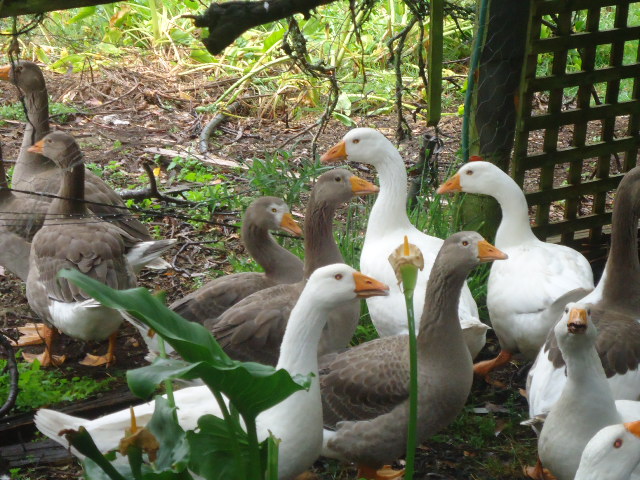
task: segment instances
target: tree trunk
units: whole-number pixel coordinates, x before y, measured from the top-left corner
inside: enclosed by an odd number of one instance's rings
[[[486,18],[485,38],[476,38],[474,42],[480,42],[480,63],[476,72],[472,72],[476,80],[471,114],[470,151],[472,155],[478,155],[507,171],[515,134],[516,114],[516,101],[525,53],[530,6],[531,0],[488,0],[488,10]],[[467,195],[462,206],[461,216],[463,228],[480,228],[481,233],[488,238],[493,238],[501,217],[498,203],[491,197],[485,196]]]

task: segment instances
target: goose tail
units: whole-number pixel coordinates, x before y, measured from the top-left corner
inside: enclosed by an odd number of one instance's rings
[[[38,430],[46,436],[50,438],[66,448],[70,447],[69,443],[64,435],[59,434],[64,430],[69,429],[78,430],[80,426],[87,423],[87,420],[62,413],[57,411],[46,409],[39,409],[34,418],[34,422]],[[80,458],[84,457],[72,447],[72,453]]]

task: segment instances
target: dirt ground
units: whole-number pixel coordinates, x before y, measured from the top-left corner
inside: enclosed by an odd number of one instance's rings
[[[142,162],[153,158],[160,149],[178,152],[196,151],[198,134],[213,115],[198,114],[194,108],[210,104],[230,83],[225,79],[210,80],[200,72],[185,74],[159,62],[152,67],[139,63],[125,68],[110,67],[88,74],[46,74],[51,101],[75,104],[83,113],[73,115],[64,123],[53,117],[53,128],[68,131],[80,139],[87,162],[105,166],[111,162],[117,162],[117,168],[104,170],[105,179],[120,189],[143,176]],[[526,367],[521,364],[513,364],[498,377],[509,386],[504,391],[479,382],[474,386],[468,415],[492,416],[496,443],[504,442],[502,447],[483,447],[465,434],[449,429],[419,449],[417,479],[473,479],[520,478],[519,467],[534,460],[535,437],[529,428],[514,424],[514,419],[526,414],[526,400],[517,393],[524,385]],[[224,124],[210,143],[204,161],[215,164],[223,160],[240,163],[284,147],[291,152],[292,162],[310,157],[315,117],[307,115],[293,121],[281,107],[275,109],[258,97],[246,101],[240,114]],[[177,268],[160,274],[146,271],[140,276],[140,284],[155,291],[164,290],[170,302],[184,295],[194,286],[193,278],[204,275],[212,269],[231,270],[223,254],[202,242],[225,238],[225,248],[238,252],[242,251],[234,225],[242,212],[228,211],[222,201],[214,218],[222,224],[196,231],[184,221],[169,215],[152,220],[162,236],[179,239],[177,247],[164,257]],[[23,284],[8,272],[0,271],[0,323],[8,332],[34,318],[25,299]],[[144,352],[131,327],[122,329],[119,335],[117,356],[120,369],[142,365]],[[440,126],[441,137],[444,141],[440,166],[444,170],[454,160],[459,144],[461,119],[455,116],[445,116]],[[8,120],[0,129],[3,157],[9,160],[16,158],[23,132],[22,122]],[[414,136],[400,146],[407,164],[413,164],[418,156],[420,135],[429,132],[421,122],[414,122],[408,117]],[[78,465],[42,466],[30,472],[32,478],[78,478]],[[87,351],[104,351],[105,345],[85,345],[66,338],[60,346],[68,352],[75,352],[70,359],[79,374],[92,374],[93,370],[78,366],[75,362]],[[355,471],[322,460],[315,465],[321,479],[355,478]],[[318,153],[333,144],[349,129],[334,120],[319,139]],[[360,125],[378,128],[392,138],[395,130],[395,117],[356,118]],[[166,169],[173,154],[159,156],[161,189],[176,187]],[[13,104],[18,96],[10,85],[2,85],[0,104]],[[489,358],[497,350],[495,337],[491,336],[490,342],[479,358]],[[237,191],[250,188],[238,178]],[[218,164],[220,171],[228,171],[227,167]],[[525,451],[525,458],[514,458]]]

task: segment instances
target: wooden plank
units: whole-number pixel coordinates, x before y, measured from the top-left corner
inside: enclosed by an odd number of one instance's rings
[[[97,398],[81,401],[55,409],[65,413],[85,417],[94,417],[122,409],[132,405],[143,403],[145,401],[131,393],[127,386],[124,385],[112,391],[102,394]],[[15,415],[7,417],[3,417],[0,421],[0,445],[6,445],[14,442],[18,442],[22,438],[26,439],[35,429],[33,422],[34,411],[28,413]]]
[[[587,85],[619,79],[626,78],[632,78],[640,76],[640,62],[620,67],[608,67],[596,70],[592,72],[582,72],[562,74],[537,78],[531,80],[528,87],[530,91],[543,91],[558,88],[566,88],[576,86]]]
[[[547,114],[534,116],[524,120],[524,125],[526,129],[530,131],[543,129],[549,127],[557,127],[563,125],[574,124],[581,121],[591,121],[609,117],[634,114],[640,111],[640,100],[636,99],[610,105],[605,103],[584,108],[578,108],[553,115]],[[589,88],[589,85],[582,88]]]
[[[560,113],[562,111],[564,100],[564,85],[559,85],[549,91],[548,112],[552,115]],[[553,189],[553,185],[555,173],[555,165],[548,164],[542,167],[539,179],[541,190],[545,191]],[[543,152],[555,152],[558,146],[559,128],[547,128],[544,135],[543,148]],[[553,57],[551,72],[553,76],[561,76],[566,72],[567,62],[567,51],[557,52]],[[558,15],[557,24],[560,35],[566,35],[570,34],[572,26],[572,16],[571,12],[563,12]],[[548,223],[550,204],[544,200],[538,202],[538,207],[536,211],[535,221],[537,225],[542,225]]]
[[[18,468],[31,467],[37,465],[55,465],[67,463],[75,457],[66,449],[51,439],[47,439],[42,441],[13,445],[4,447],[0,447],[0,457],[3,461],[8,462],[8,468]]]
[[[629,1],[627,0],[549,0],[545,1],[537,2],[534,14],[539,16],[548,15],[556,13],[569,13],[578,10],[584,10],[592,8],[600,8],[606,6],[616,5],[622,1]]]
[[[535,76],[537,65],[537,55],[533,55],[529,53],[526,58],[523,67],[516,104],[516,133],[514,141],[514,151],[510,165],[511,175],[519,186],[523,186],[526,169],[526,161],[529,138],[528,132],[525,125],[525,120],[531,117],[533,98],[533,92],[528,87],[529,79]],[[527,38],[528,38],[529,45],[534,38],[539,38],[541,30],[541,18],[530,14],[529,17]],[[531,9],[534,8],[535,0],[531,4]]]
[[[578,148],[584,147],[587,141],[588,120],[584,116],[576,118],[573,134],[573,140],[572,145]],[[591,44],[580,50],[581,62],[581,69],[584,71],[591,71],[595,68],[596,48],[596,44]],[[577,95],[577,110],[583,112],[590,110],[591,96],[593,87],[591,84],[579,87]],[[577,159],[569,164],[570,166],[567,181],[569,185],[579,185],[581,182],[583,164],[582,159]],[[572,198],[567,198],[565,205],[564,220],[571,220],[578,217],[580,203],[579,196]],[[587,15],[586,30],[589,32],[596,32],[599,28],[601,8],[588,9]],[[567,231],[562,234],[562,241],[567,242],[573,240],[573,231]]]
[[[550,190],[544,190],[525,194],[528,205],[536,205],[542,202],[548,203],[550,202],[578,198],[583,195],[612,191],[616,189],[623,175],[585,182],[577,185],[570,185],[557,188]]]
[[[572,220],[563,221],[551,224],[547,224],[542,226],[536,226],[532,227],[533,232],[540,238],[547,238],[556,235],[560,235],[566,231],[576,231],[586,229],[591,229],[598,226],[607,225],[611,223],[611,213],[607,213],[600,215],[591,215]]]
[[[610,66],[618,68],[623,65],[625,41],[618,39],[611,44],[610,61]],[[615,117],[607,117],[602,122],[602,129],[601,138],[603,142],[609,143],[615,139]],[[615,79],[607,83],[605,98],[606,104],[614,104],[618,102],[620,90],[620,79]],[[611,160],[612,155],[608,154],[599,157],[597,162],[596,177],[601,179],[609,176]],[[614,28],[621,28],[626,27],[628,15],[628,4],[619,4],[616,8],[614,23]],[[592,209],[592,213],[597,214],[605,213],[607,196],[605,192],[599,192],[594,197]],[[599,241],[601,236],[601,227],[596,227],[592,229],[590,239],[594,242]]]
[[[640,144],[640,137],[636,136],[630,137],[623,137],[608,143],[601,142],[583,147],[579,148],[575,147],[571,147],[553,152],[535,154],[529,157],[526,162],[526,169],[528,170],[556,164],[565,163],[579,159],[595,158],[607,154],[611,154],[614,152],[620,152],[637,148]]]
[[[540,39],[534,41],[531,52],[536,54],[583,48],[587,45],[597,45],[613,43],[615,41],[632,41],[640,38],[640,26],[624,27],[601,31],[583,32],[577,32],[567,36],[557,36]]]

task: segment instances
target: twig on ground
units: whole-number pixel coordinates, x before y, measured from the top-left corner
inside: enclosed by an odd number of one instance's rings
[[[158,190],[156,179],[150,162],[143,161],[142,165],[149,179],[149,186],[141,189],[133,190],[126,190],[120,193],[121,198],[126,199],[142,200],[143,199],[157,199],[163,201],[187,205],[197,205],[197,203],[191,201],[170,196],[163,193]]]
[[[203,129],[199,138],[199,149],[200,153],[206,153],[208,149],[208,139],[216,128],[226,120],[230,114],[235,114],[240,107],[240,101],[235,101],[226,107],[225,111],[217,114]]]

